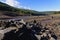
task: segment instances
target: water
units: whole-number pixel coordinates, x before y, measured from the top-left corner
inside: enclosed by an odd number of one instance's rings
[[[18,20],[25,19],[23,20],[30,18],[30,16],[20,16],[22,17],[10,18],[0,18],[0,20]]]

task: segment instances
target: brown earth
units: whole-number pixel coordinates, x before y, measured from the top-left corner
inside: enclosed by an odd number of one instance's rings
[[[31,16],[23,21],[28,22],[33,22],[31,21],[35,20],[40,23],[44,26],[48,27],[50,30],[54,31],[57,36],[58,36],[58,40],[60,40],[60,14],[53,14],[53,15],[41,16]],[[16,18],[14,17],[3,15],[1,13],[0,11],[0,13],[0,18]]]
[[[24,21],[28,22],[32,22],[32,20],[36,20],[36,21],[41,23],[42,25],[47,27],[52,31],[54,31],[58,38],[58,40],[60,40],[60,14],[52,14],[54,15],[42,16],[32,16]]]

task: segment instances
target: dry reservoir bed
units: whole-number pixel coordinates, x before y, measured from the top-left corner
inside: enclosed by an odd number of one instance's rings
[[[32,23],[34,19],[35,20],[37,21],[37,23],[41,23],[42,26],[49,28],[49,30],[53,31],[57,36],[58,38],[58,40],[60,40],[60,16],[53,16],[49,15],[51,16],[31,16],[28,18],[23,20],[26,22],[28,22]],[[0,30],[0,34],[2,34],[2,36],[0,35],[2,38],[5,31],[7,32],[11,30],[9,29],[13,30],[15,28],[10,27],[12,28],[9,27],[9,28],[2,30]]]

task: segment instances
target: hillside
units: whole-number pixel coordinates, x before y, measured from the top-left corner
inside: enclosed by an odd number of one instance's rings
[[[31,16],[29,15],[37,16],[49,14],[59,14],[60,12],[58,11],[49,11],[41,12],[33,10],[26,9],[16,8],[4,3],[0,2],[0,15],[8,16],[12,17],[10,16],[15,16],[13,17],[18,16]]]
[[[0,13],[2,11],[3,12],[4,10],[4,13],[7,12],[9,13],[7,14],[10,15],[12,14],[8,14],[12,12],[15,16],[16,14],[21,16],[22,15],[45,15],[44,12],[40,12],[33,10],[26,9],[16,8],[4,3],[0,2]]]
[[[10,11],[14,12],[18,11],[18,9],[8,5],[9,4],[7,4],[0,2],[0,11]]]

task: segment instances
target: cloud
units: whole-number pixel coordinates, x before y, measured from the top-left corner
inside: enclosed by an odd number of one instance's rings
[[[30,9],[30,7],[24,6],[22,6],[20,2],[16,0],[0,0],[0,1],[5,3],[11,6],[19,8]]]
[[[20,8],[27,9],[32,9],[30,7],[22,6],[20,6]]]
[[[4,2],[12,6],[17,7],[20,5],[20,2],[19,2],[15,0],[6,0],[6,2]]]
[[[51,9],[48,11],[60,11],[60,9]]]
[[[60,9],[56,9],[53,11],[60,11]]]

